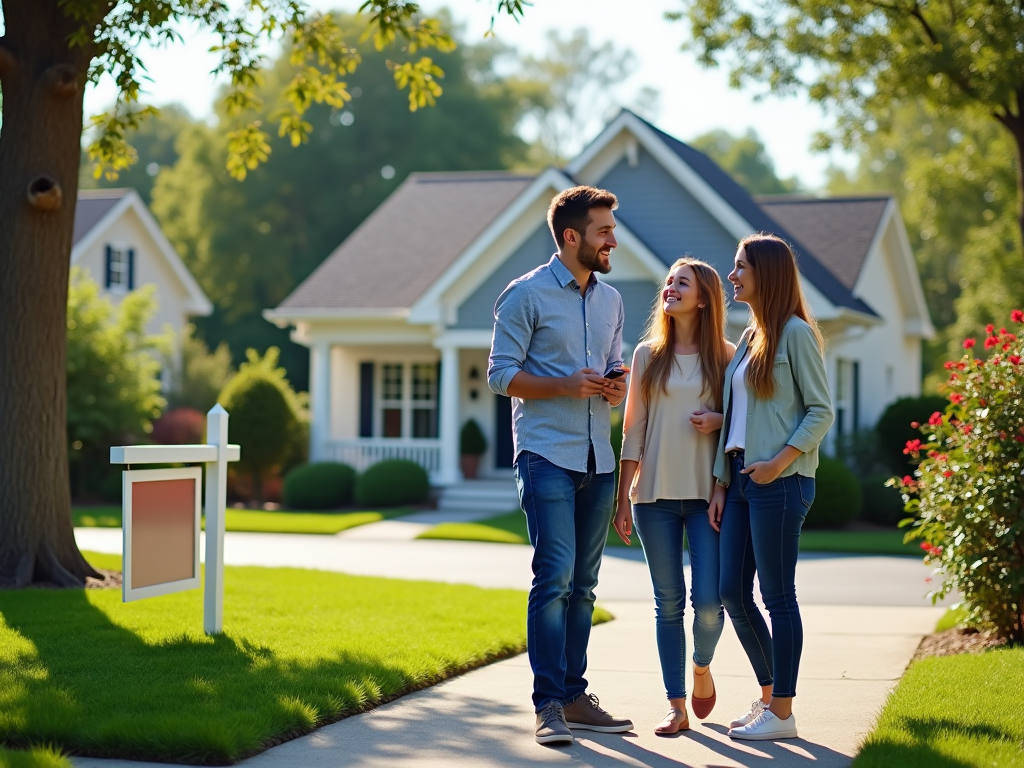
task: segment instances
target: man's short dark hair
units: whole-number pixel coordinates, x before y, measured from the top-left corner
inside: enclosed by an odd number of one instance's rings
[[[564,231],[569,227],[583,236],[590,221],[590,209],[599,207],[614,210],[618,207],[617,197],[609,191],[588,186],[578,186],[566,190],[556,195],[550,203],[547,219],[552,234],[559,248],[564,247]]]

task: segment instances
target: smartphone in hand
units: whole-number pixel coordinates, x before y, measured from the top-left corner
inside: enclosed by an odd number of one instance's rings
[[[628,369],[620,368],[616,368],[611,370],[605,374],[604,378],[612,380],[622,377],[628,373]]]

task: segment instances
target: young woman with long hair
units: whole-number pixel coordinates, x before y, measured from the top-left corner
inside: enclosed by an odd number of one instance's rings
[[[691,567],[691,600],[694,611],[694,683],[691,706],[698,717],[708,717],[717,697],[709,667],[724,625],[724,614],[719,592],[719,535],[712,527],[708,511],[714,484],[712,470],[718,441],[716,434],[722,424],[722,397],[725,369],[736,348],[724,337],[725,309],[723,285],[712,266],[691,257],[674,262],[653,308],[645,336],[634,352],[631,373],[634,382],[626,395],[617,512],[612,525],[625,543],[629,545],[634,521],[648,562],[655,593],[657,644],[670,711],[654,732],[671,735],[689,727],[686,708],[684,612],[687,594],[683,570],[684,531],[688,544]]]
[[[731,738],[760,740],[798,737],[792,706],[803,639],[802,626],[795,588],[795,573],[801,528],[814,497],[818,447],[832,423],[833,411],[823,358],[824,342],[801,291],[795,256],[785,240],[760,233],[741,240],[729,278],[734,288],[734,300],[749,305],[750,322],[725,373],[723,400],[725,412],[714,469],[716,484],[709,510],[715,528],[721,531],[721,598],[763,690],[748,712],[730,723]],[[771,623],[771,633],[752,596],[755,572]]]

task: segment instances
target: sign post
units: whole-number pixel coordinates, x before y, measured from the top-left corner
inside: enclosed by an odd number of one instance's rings
[[[199,467],[123,471],[123,601],[127,602],[199,587],[199,508],[201,471]],[[240,446],[228,444],[228,414],[218,403],[207,413],[207,445],[160,445],[111,447],[110,463],[127,465],[166,464],[206,464],[206,580],[204,594],[204,629],[207,634],[222,633],[223,599],[223,564],[226,497],[227,464],[240,458]]]

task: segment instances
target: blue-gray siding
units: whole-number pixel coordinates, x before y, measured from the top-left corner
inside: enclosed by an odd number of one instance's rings
[[[597,184],[617,194],[620,206],[617,214],[625,225],[636,234],[668,265],[687,252],[714,265],[723,279],[731,270],[737,242],[697,199],[686,190],[646,151],[640,149],[637,165],[631,168],[625,158],[615,165]]]

